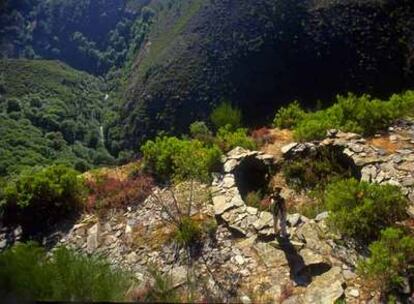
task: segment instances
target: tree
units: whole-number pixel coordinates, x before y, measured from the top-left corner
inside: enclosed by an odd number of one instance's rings
[[[210,118],[217,130],[221,128],[229,125],[232,130],[236,129],[242,126],[242,114],[240,109],[233,107],[229,101],[223,101],[219,106],[215,108],[211,114]]]

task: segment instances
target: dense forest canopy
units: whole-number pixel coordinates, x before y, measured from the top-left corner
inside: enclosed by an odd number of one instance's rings
[[[119,67],[136,52],[141,44],[153,13],[150,9],[145,10],[141,18],[140,12],[142,7],[150,1],[146,0],[132,1],[129,5],[130,1],[104,0],[87,0],[75,1],[57,0],[49,1],[37,0],[33,1],[25,0],[5,0],[0,9],[0,51],[3,57],[59,59],[76,68],[95,74],[104,74],[114,67]]]
[[[105,86],[102,81],[90,75],[75,70],[60,62],[36,60],[0,60],[1,81],[0,88],[0,175],[17,172],[23,167],[49,164],[55,162],[67,163],[82,171],[98,164],[113,162],[113,158],[108,153],[105,147],[104,123],[113,115],[110,109],[108,96],[104,94]]]

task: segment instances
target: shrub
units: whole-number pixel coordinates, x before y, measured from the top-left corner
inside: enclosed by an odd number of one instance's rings
[[[196,121],[190,125],[190,134],[192,138],[199,140],[204,143],[208,144],[212,143],[213,137],[212,138],[212,133],[207,126],[205,122],[200,121]]]
[[[64,248],[58,248],[49,256],[44,249],[32,243],[19,244],[0,254],[0,293],[2,297],[7,296],[17,297],[22,300],[51,301],[122,301],[131,282],[129,275],[113,268],[103,260],[97,257],[87,257]]]
[[[328,185],[324,199],[327,207],[330,212],[329,221],[335,228],[345,236],[361,240],[372,240],[377,238],[380,230],[392,225],[397,221],[404,219],[406,215],[407,200],[398,187],[390,185],[371,184],[366,182],[360,182],[354,179],[345,179],[336,181]]]
[[[152,141],[148,141],[141,149],[144,156],[144,164],[147,170],[164,180],[173,178],[176,180],[182,180],[195,178],[199,180],[206,181],[210,179],[210,172],[216,170],[220,164],[221,151],[215,146],[207,147],[197,140],[189,140],[179,139],[175,137],[159,137]]]
[[[362,276],[369,281],[375,284],[376,289],[378,289],[384,292],[388,292],[401,286],[405,278],[412,277],[413,273],[414,259],[414,238],[407,236],[401,229],[389,228],[382,231],[380,239],[369,246],[370,256],[367,260],[361,261],[358,265],[358,269]]]
[[[149,267],[148,271],[151,276],[153,282],[152,284],[148,282],[143,286],[133,289],[129,297],[132,301],[136,302],[161,303],[179,303],[180,301],[179,295],[177,289],[173,288],[173,280],[172,276],[161,272],[154,266]]]
[[[232,129],[229,125],[219,129],[216,138],[217,145],[221,148],[222,151],[227,152],[238,146],[248,149],[252,150],[256,149],[255,142],[251,138],[247,136],[247,129],[237,129],[233,132]]]
[[[218,107],[215,108],[211,114],[210,119],[218,131],[221,128],[229,126],[233,130],[238,128],[242,126],[242,117],[241,110],[232,106],[230,102],[226,101],[221,103]]]
[[[265,127],[258,129],[253,131],[251,135],[254,141],[257,146],[263,146],[263,145],[272,143],[274,140],[269,129]]]
[[[368,95],[357,96],[352,94],[346,96],[337,96],[337,102],[332,106],[326,109],[312,113],[307,113],[297,119],[294,128],[294,135],[297,140],[309,140],[320,139],[325,137],[327,130],[332,128],[339,129],[346,132],[353,132],[360,133],[364,135],[372,135],[386,128],[392,121],[405,115],[414,105],[414,92],[408,91],[406,93],[392,96],[389,101],[382,101],[377,99],[373,99]]]
[[[291,160],[284,163],[282,169],[288,184],[294,188],[299,189],[324,190],[325,186],[332,181],[339,178],[348,178],[352,177],[352,170],[341,161],[336,151],[329,149],[321,149],[315,157],[304,158]]]
[[[89,191],[87,203],[87,207],[89,211],[96,210],[125,208],[127,206],[140,203],[150,195],[154,184],[152,177],[142,175],[130,176],[124,179],[118,177],[114,177],[106,174],[100,174],[86,180],[85,183]]]
[[[245,198],[246,205],[260,209],[261,209],[261,204],[263,197],[261,191],[252,191],[248,193]]]
[[[295,127],[298,123],[300,121],[303,119],[306,113],[305,112],[301,107],[298,101],[295,101],[291,103],[286,107],[281,107],[278,111],[276,115],[273,123],[275,127],[283,129],[291,129]]]
[[[5,185],[2,197],[0,200],[5,213],[5,219],[16,220],[29,229],[46,226],[58,220],[81,207],[84,198],[85,190],[83,180],[78,176],[78,172],[64,165],[53,165],[45,168],[36,168],[24,171]]]
[[[180,219],[179,223],[175,232],[175,236],[174,237],[178,244],[182,246],[189,247],[195,244],[201,240],[202,234],[202,230],[198,222],[188,216],[185,216]]]

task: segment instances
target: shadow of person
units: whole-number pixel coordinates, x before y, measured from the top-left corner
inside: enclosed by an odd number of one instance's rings
[[[286,257],[290,271],[290,279],[300,286],[307,286],[311,283],[312,279],[312,275],[309,270],[306,266],[302,257],[297,251],[295,247],[290,242],[289,238],[285,237],[277,236],[276,239],[280,246],[280,248],[284,253]]]

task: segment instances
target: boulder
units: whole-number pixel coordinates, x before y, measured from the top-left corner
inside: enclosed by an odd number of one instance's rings
[[[214,196],[212,200],[213,200],[213,204],[215,215],[221,215],[228,210],[236,206],[234,206],[234,205],[229,202],[227,202],[227,199],[225,195],[217,195],[219,196]]]
[[[281,151],[284,155],[289,153],[290,152],[296,147],[298,146],[298,143],[294,142],[295,143],[291,143],[286,145],[281,148]]]
[[[314,278],[313,282],[307,287],[303,296],[303,303],[322,304],[334,304],[338,299],[342,297],[344,293],[343,284],[343,279],[341,275],[341,270],[339,267],[335,267],[323,274]]]
[[[270,212],[263,211],[262,213],[261,211],[259,218],[253,225],[255,229],[259,231],[265,228],[272,227],[273,227],[273,217]]]
[[[327,263],[324,257],[321,255],[309,249],[305,248],[299,252],[300,255],[303,259],[305,265],[308,266],[312,265],[321,264]]]
[[[90,254],[94,252],[99,246],[100,236],[100,225],[101,224],[97,223],[88,229],[87,246],[87,252]]]
[[[254,245],[253,248],[260,258],[265,265],[269,268],[276,268],[288,265],[288,261],[287,261],[285,253],[281,250],[275,248],[266,243],[259,242]]]

